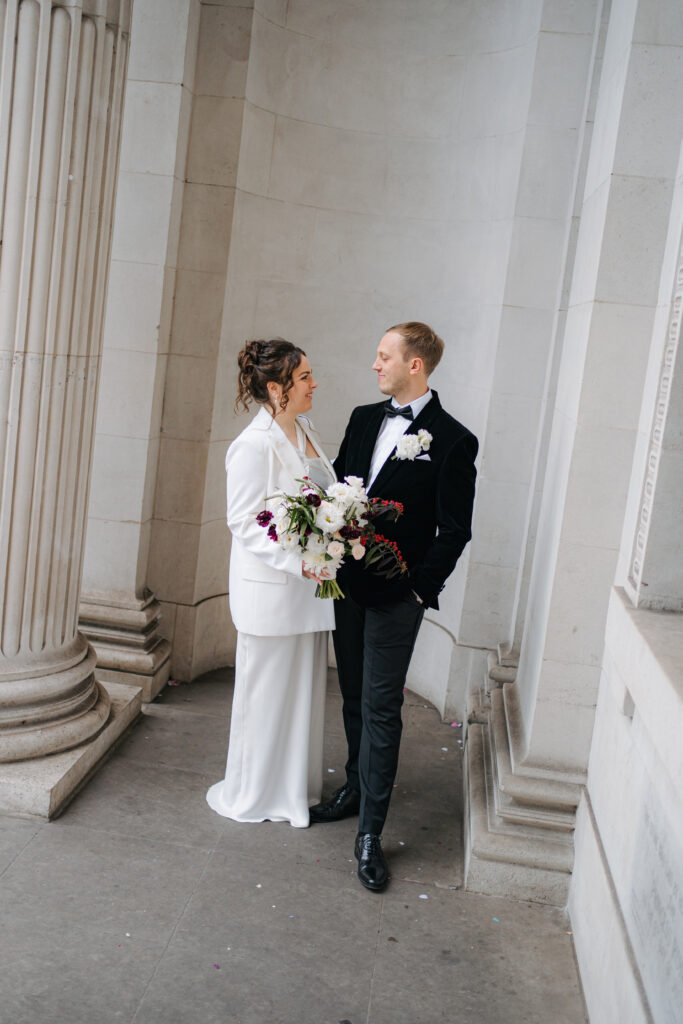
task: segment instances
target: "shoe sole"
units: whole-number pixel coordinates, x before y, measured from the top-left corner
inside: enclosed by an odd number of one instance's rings
[[[350,811],[333,817],[323,816],[318,816],[309,812],[310,823],[332,823],[343,820],[347,818],[359,816],[359,809],[356,810]]]
[[[324,825],[331,824],[335,821],[344,821],[345,818],[357,818],[359,812],[350,810],[348,814],[340,814],[333,818],[327,818],[319,817],[315,814],[309,814],[310,821],[315,823],[317,825]]]
[[[388,879],[380,885],[374,885],[364,880],[358,875],[358,879],[363,886],[369,891],[374,892],[380,892],[385,889],[388,882]]]

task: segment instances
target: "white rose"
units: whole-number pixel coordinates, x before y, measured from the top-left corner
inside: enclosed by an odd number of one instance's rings
[[[327,547],[327,553],[334,559],[343,557],[345,549],[344,544],[339,541],[333,540]]]
[[[417,435],[406,433],[399,440],[396,447],[396,455],[398,459],[405,460],[414,460],[422,449],[421,443]]]
[[[364,557],[365,551],[365,547],[361,544],[354,544],[351,550],[352,557],[356,560],[360,560]]]

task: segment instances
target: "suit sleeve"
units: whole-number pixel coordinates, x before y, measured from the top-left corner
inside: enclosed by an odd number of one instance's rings
[[[269,476],[267,454],[260,446],[238,438],[230,447],[226,459],[227,483],[227,522],[233,536],[238,538],[247,550],[272,568],[302,578],[302,560],[298,552],[286,552],[268,536],[267,530],[258,524],[255,517],[266,505],[267,489]]]
[[[436,606],[438,595],[455,566],[460,555],[471,538],[471,525],[476,476],[475,461],[478,449],[478,441],[471,433],[467,433],[455,443],[443,462],[437,483],[436,500],[436,512],[438,533],[422,560],[411,572],[411,586],[428,606]]]

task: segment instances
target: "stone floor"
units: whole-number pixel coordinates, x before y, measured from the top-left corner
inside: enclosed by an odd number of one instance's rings
[[[436,711],[408,693],[400,770],[384,843],[393,873],[389,888],[381,895],[365,892],[355,877],[353,856],[354,820],[297,831],[286,824],[238,825],[217,817],[204,802],[206,788],[223,775],[232,677],[226,669],[192,684],[167,688],[146,711],[98,773],[57,822],[46,823],[0,818],[1,931],[0,956],[0,1023],[5,1024],[413,1024],[579,1024],[586,1021],[566,918],[557,910],[462,892],[462,803],[460,730],[440,722]],[[330,791],[343,781],[344,748],[336,681],[329,679],[325,788]]]

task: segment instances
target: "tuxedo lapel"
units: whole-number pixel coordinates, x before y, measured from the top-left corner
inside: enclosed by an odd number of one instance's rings
[[[358,446],[356,458],[354,462],[355,475],[360,476],[364,481],[368,480],[372,457],[377,437],[385,416],[383,402],[371,409],[361,435]]]
[[[430,429],[441,410],[441,405],[436,391],[432,391],[432,398],[408,427],[404,434],[417,434],[420,429]],[[394,448],[381,468],[369,490],[370,495],[380,489],[386,490],[387,483],[396,472],[401,468],[403,460],[393,459],[395,452]]]

